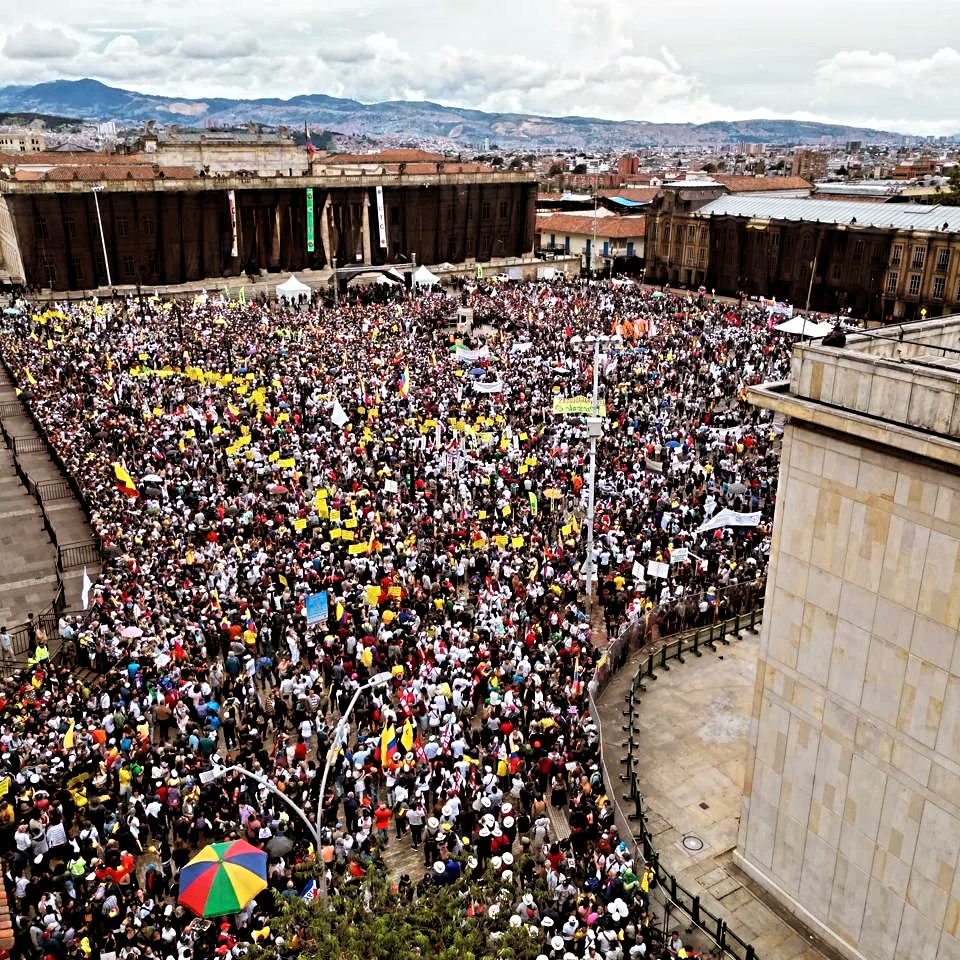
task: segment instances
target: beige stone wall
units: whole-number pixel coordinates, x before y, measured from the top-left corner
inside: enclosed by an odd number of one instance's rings
[[[882,453],[794,421],[786,427],[781,474],[739,838],[738,863],[848,956],[875,959],[960,959],[960,475],[894,451]]]

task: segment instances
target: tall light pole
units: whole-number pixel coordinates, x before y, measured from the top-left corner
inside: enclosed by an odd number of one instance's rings
[[[107,280],[107,286],[112,288],[112,283],[104,232],[98,198],[99,193],[103,190],[102,184],[94,184],[91,189],[93,193],[104,260]]]
[[[316,828],[317,840],[316,853],[321,869],[319,888],[319,896],[324,902],[328,896],[327,873],[326,865],[322,860],[323,813],[326,786],[329,774],[340,748],[346,742],[349,717],[359,698],[365,691],[385,686],[391,681],[392,675],[388,672],[382,672],[375,675],[366,683],[358,687],[345,710],[339,719],[335,728],[333,742],[328,750],[322,775],[316,817]]]
[[[592,415],[587,418],[587,431],[590,442],[590,457],[588,491],[586,557],[585,565],[586,593],[589,602],[593,596],[594,561],[593,563],[596,478],[596,447],[598,438],[602,435],[604,418],[600,416],[599,403],[599,369],[602,346],[619,344],[623,340],[618,333],[612,336],[591,334],[584,338],[577,336],[571,337],[571,344],[578,346],[584,343],[593,347],[592,408]]]

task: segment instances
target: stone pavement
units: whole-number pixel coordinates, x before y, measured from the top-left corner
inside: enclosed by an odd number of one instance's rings
[[[7,626],[24,622],[27,614],[49,606],[57,592],[57,550],[44,526],[38,498],[26,489],[14,471],[13,452],[4,444],[0,449],[0,610],[9,611]],[[33,489],[47,481],[54,481],[60,492],[49,497],[44,495],[43,506],[57,543],[61,548],[69,544],[93,542],[93,535],[81,506],[63,482],[66,478],[46,452],[46,445],[27,416],[5,368],[0,364],[0,413],[5,433],[11,437],[28,441],[28,448],[38,447],[37,452],[18,452],[17,458]],[[65,605],[68,610],[80,609],[83,566],[69,566],[59,574],[65,588]],[[96,580],[100,566],[92,562],[86,566],[90,580]]]
[[[0,626],[14,627],[26,621],[28,612],[38,613],[49,606],[57,592],[56,552],[44,527],[40,507],[20,481],[14,469],[12,453],[5,445],[0,445]]]
[[[822,960],[833,955],[825,947],[775,913],[756,888],[732,865],[732,852],[736,845],[758,650],[758,638],[746,631],[740,640],[731,637],[730,646],[719,646],[716,655],[706,649],[701,659],[688,654],[685,663],[672,662],[670,671],[657,671],[658,680],[648,680],[635,712],[640,746],[637,774],[647,816],[647,826],[663,866],[685,889],[700,896],[702,905],[725,921],[732,932],[754,947],[758,960]],[[603,725],[605,757],[624,756],[622,710],[638,662],[636,654],[609,683],[598,704]],[[677,927],[689,922],[684,914],[678,914]]]

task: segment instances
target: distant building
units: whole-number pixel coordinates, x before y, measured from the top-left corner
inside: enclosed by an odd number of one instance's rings
[[[31,130],[32,131],[12,132],[0,133],[0,153],[25,153],[40,152],[46,150],[46,141],[43,135]]]
[[[584,270],[612,269],[617,260],[644,260],[645,216],[598,216],[578,214],[539,214],[536,219],[537,250],[558,255],[580,255]]]
[[[639,174],[641,163],[640,158],[636,155],[625,155],[619,159],[617,166],[618,173],[623,177],[635,176]]]
[[[648,216],[647,276],[651,280],[695,287],[702,284],[724,294],[743,292],[771,297],[803,307],[808,298],[812,309],[831,313],[850,308],[856,316],[876,320],[912,319],[937,316],[960,308],[960,208],[911,204],[891,204],[754,196],[721,196],[682,210],[665,189]]]
[[[807,149],[800,149],[794,152],[791,162],[791,175],[802,178],[810,182],[825,179],[827,175],[828,154],[824,151]]]
[[[152,161],[180,155],[155,151],[134,156],[48,153],[0,156],[0,279],[58,290],[97,288],[108,284],[107,255],[110,281],[114,286],[182,284],[212,278],[329,267],[335,258],[339,264],[417,262],[434,264],[521,256],[534,250],[536,184],[531,173],[434,162],[424,164],[382,163],[377,173],[341,157],[342,166],[314,175],[261,176],[248,174],[198,175],[190,165],[171,166]],[[101,244],[97,205],[105,238]]]

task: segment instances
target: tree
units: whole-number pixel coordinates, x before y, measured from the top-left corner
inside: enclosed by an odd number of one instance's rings
[[[541,929],[533,936],[527,926],[512,927],[508,920],[522,893],[532,891],[537,895],[536,884],[520,886],[491,873],[476,881],[462,880],[450,887],[429,887],[412,900],[401,899],[383,876],[373,875],[331,897],[326,911],[317,900],[307,905],[298,897],[290,899],[278,898],[278,914],[270,923],[271,938],[281,937],[284,943],[265,942],[249,954],[251,960],[277,960],[295,955],[301,960],[495,960],[534,960],[543,950]],[[490,916],[488,907],[495,902],[500,906],[495,916]]]
[[[578,175],[587,174],[587,165],[584,163],[578,163],[574,168],[573,173]]]
[[[938,197],[937,202],[943,205],[952,206],[960,206],[960,165],[953,167],[948,176],[947,192],[941,192]]]
[[[556,176],[561,174],[564,172],[565,168],[564,164],[560,161],[556,161],[551,164],[548,172],[548,176]]]
[[[703,172],[710,174],[717,172],[717,168],[716,164],[712,162],[707,162],[702,168]]]

